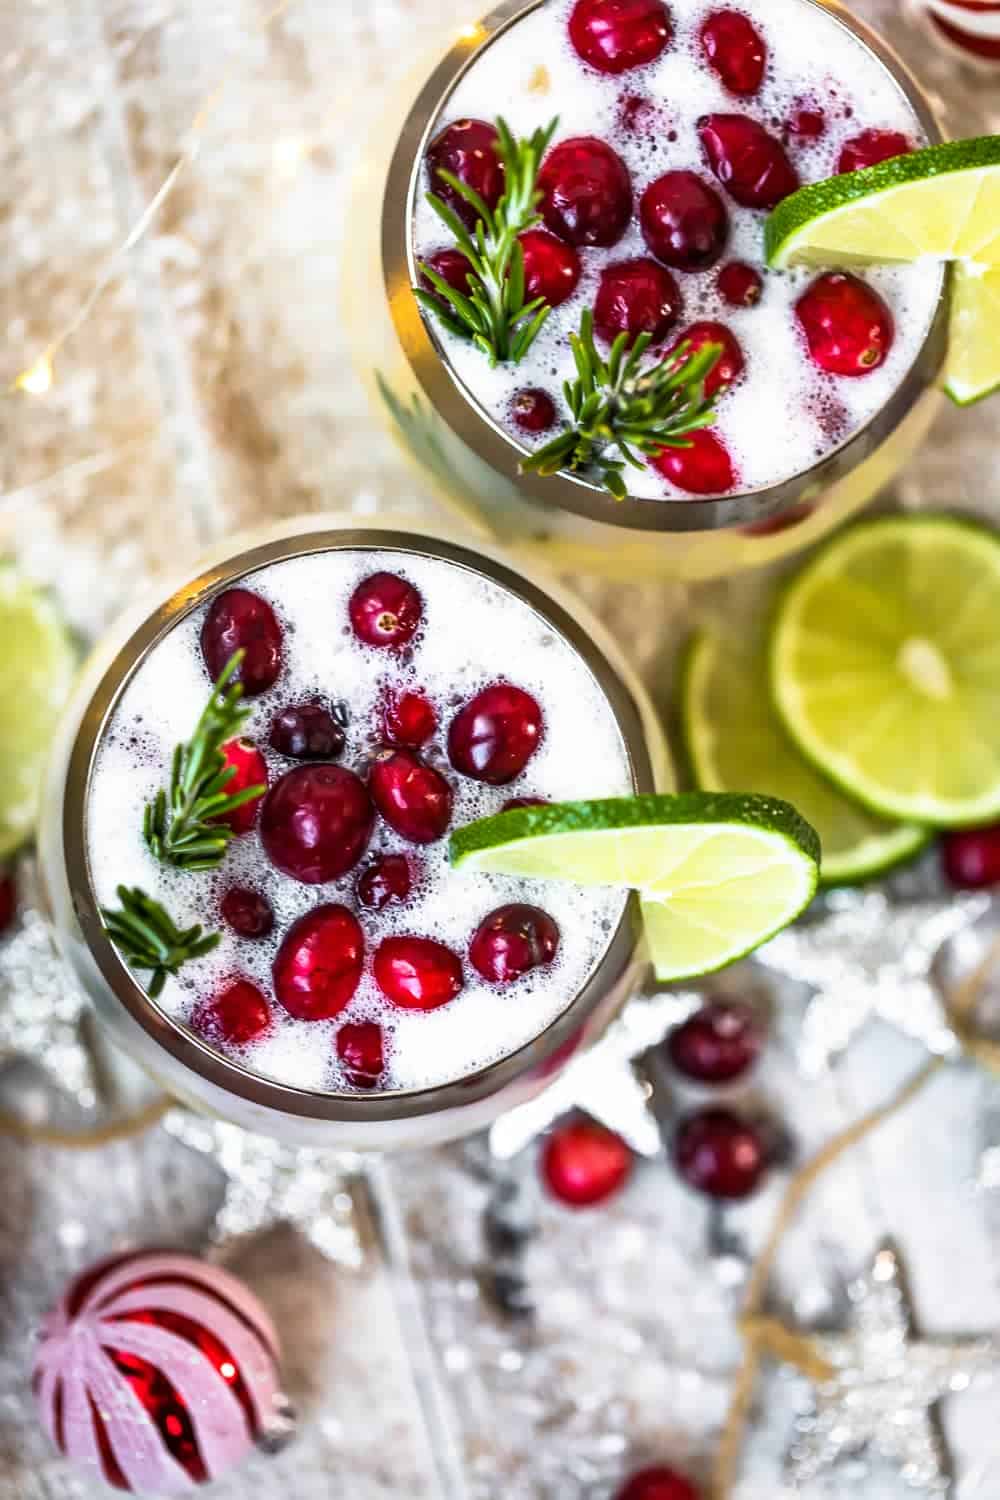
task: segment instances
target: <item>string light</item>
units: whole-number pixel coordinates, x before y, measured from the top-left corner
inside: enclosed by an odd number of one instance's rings
[[[52,361],[49,354],[45,353],[36,360],[35,364],[20,373],[13,383],[13,387],[32,395],[42,395],[50,390],[54,381],[54,371]]]

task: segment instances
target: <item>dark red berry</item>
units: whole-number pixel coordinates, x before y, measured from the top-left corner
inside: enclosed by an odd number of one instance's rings
[[[408,859],[403,854],[380,855],[363,870],[358,879],[356,892],[359,903],[367,908],[381,911],[391,904],[404,902],[409,896],[412,885],[412,875]]]
[[[540,171],[538,185],[543,195],[540,208],[546,226],[554,234],[574,246],[591,245],[610,247],[622,237],[631,219],[633,199],[631,179],[623,161],[609,145],[594,137],[576,137],[561,143],[550,152]]]
[[[452,817],[453,793],[447,780],[412,751],[400,749],[375,760],[369,774],[369,791],[378,811],[391,828],[403,838],[418,844],[427,844],[442,838]]]
[[[980,889],[1000,883],[1000,824],[989,827],[951,832],[943,836],[941,847],[942,864],[947,878],[957,888]]]
[[[615,1500],[701,1500],[700,1492],[685,1476],[666,1466],[657,1465],[639,1471],[631,1476],[617,1493]]]
[[[192,1028],[210,1041],[224,1043],[234,1046],[245,1046],[259,1039],[268,1029],[271,1023],[270,1010],[266,999],[257,986],[244,978],[231,983],[219,994],[198,1006],[192,1016]]]
[[[453,248],[444,248],[427,257],[427,264],[452,288],[465,294],[469,289],[468,281],[471,269],[469,261],[463,253]],[[433,284],[425,273],[421,273],[421,284],[428,290],[434,290]]]
[[[724,493],[735,488],[737,481],[736,473],[730,456],[722,440],[707,428],[686,434],[684,441],[690,445],[683,448],[665,448],[659,456],[650,460],[653,467],[665,478],[680,489],[699,495],[714,495]]]
[[[498,134],[494,125],[482,120],[464,119],[453,123],[443,129],[429,146],[427,157],[433,191],[452,207],[470,228],[474,226],[477,218],[476,210],[439,174],[446,171],[479,194],[490,208],[495,208],[504,191],[505,173],[503,164],[497,150]]]
[[[895,333],[892,314],[880,296],[861,280],[847,273],[827,273],[816,279],[796,303],[796,315],[805,335],[812,360],[827,373],[852,377],[866,376],[883,364],[893,345]]]
[[[208,672],[213,681],[217,680],[234,654],[241,649],[245,654],[232,680],[240,682],[247,697],[259,696],[274,686],[282,667],[282,631],[273,609],[263,598],[246,589],[234,588],[221,593],[209,606],[201,631],[201,649]]]
[[[800,101],[796,105],[787,122],[786,128],[789,135],[802,142],[820,139],[826,133],[827,121],[824,112],[814,104]]]
[[[755,268],[743,262],[734,261],[727,264],[720,270],[717,280],[717,288],[722,299],[730,306],[736,308],[746,308],[754,306],[760,301],[763,291],[763,277]]]
[[[12,926],[16,914],[17,906],[17,888],[13,873],[9,870],[1,870],[0,875],[0,937]]]
[[[524,388],[516,393],[511,402],[511,414],[515,425],[525,432],[536,434],[549,430],[554,426],[557,419],[557,410],[552,397],[545,391],[539,388]]]
[[[277,752],[289,758],[301,760],[334,760],[343,752],[346,738],[342,727],[328,710],[316,702],[288,706],[274,717],[270,733],[270,745]]]
[[[544,230],[532,229],[519,236],[524,258],[526,301],[541,297],[552,307],[557,307],[566,301],[577,288],[582,269],[580,259],[575,249]]]
[[[239,739],[228,742],[222,748],[222,755],[226,764],[234,773],[227,781],[223,790],[226,796],[235,796],[255,786],[262,786],[266,790],[268,783],[268,772],[266,763],[260,751],[249,740]],[[237,835],[246,834],[254,828],[264,793],[243,804],[224,816],[213,820],[225,824]]]
[[[436,730],[438,721],[435,707],[423,694],[413,691],[405,691],[397,693],[388,693],[382,708],[382,732],[386,741],[391,745],[412,748],[418,748],[431,738]]]
[[[274,915],[271,905],[261,893],[247,887],[234,887],[226,891],[221,900],[220,907],[223,918],[227,924],[237,935],[249,939],[260,939],[270,934],[274,925]]]
[[[357,1088],[368,1089],[375,1088],[384,1069],[384,1035],[381,1026],[374,1022],[345,1023],[336,1035],[336,1050],[348,1082]]]
[[[643,195],[640,207],[640,221],[646,244],[657,259],[670,266],[687,271],[702,271],[714,264],[722,254],[728,238],[729,222],[727,211],[719,194],[696,173],[689,171],[671,171],[652,182]]]
[[[870,167],[889,159],[909,154],[914,150],[913,143],[902,133],[890,130],[869,129],[846,142],[840,154],[837,171],[842,174]]]
[[[630,347],[641,333],[649,333],[655,343],[661,342],[675,323],[681,309],[681,298],[676,282],[666,269],[650,258],[642,257],[607,266],[602,274],[594,310],[595,331],[611,343],[623,332],[628,333]]]
[[[667,1051],[673,1064],[684,1076],[703,1083],[718,1084],[732,1081],[747,1072],[757,1060],[764,1041],[764,1033],[758,1016],[752,1007],[741,1002],[719,999],[708,1003],[674,1030],[668,1038]]]
[[[449,729],[448,747],[451,764],[464,775],[494,785],[504,785],[514,780],[525,768],[540,743],[543,725],[542,713],[537,701],[527,692],[508,683],[499,683],[481,690],[456,716]]]
[[[756,94],[763,80],[767,58],[767,48],[762,38],[746,15],[738,11],[725,9],[711,13],[701,27],[701,45],[705,57],[726,88],[735,95],[746,96]]]
[[[350,618],[355,635],[366,644],[376,647],[397,649],[409,643],[420,626],[422,615],[422,601],[419,593],[413,585],[396,575],[386,572],[378,572],[364,579],[355,590],[349,604]]]
[[[506,799],[502,805],[501,811],[506,811],[548,805],[549,799],[536,796],[525,796]]]
[[[307,1021],[330,1019],[342,1012],[353,998],[362,974],[364,958],[364,940],[362,930],[355,916],[344,905],[324,904],[305,914],[292,925],[282,942],[273,964],[274,993],[286,1010],[297,1019]]]
[[[375,979],[383,993],[393,1004],[400,1008],[427,1011],[436,1009],[450,1002],[462,991],[464,983],[461,959],[445,945],[430,939],[405,936],[385,938],[376,952],[373,966]]]
[[[733,1200],[747,1198],[758,1186],[767,1167],[766,1151],[760,1132],[751,1124],[728,1110],[717,1108],[706,1108],[688,1115],[679,1125],[673,1141],[672,1155],[677,1170],[688,1185],[712,1198]]]
[[[780,142],[755,121],[746,116],[734,114],[713,114],[699,121],[699,134],[708,160],[717,178],[736,202],[748,208],[771,209],[800,186],[799,175]]]
[[[324,884],[345,874],[357,864],[368,844],[374,822],[374,808],[365,786],[353,772],[338,766],[320,763],[293,768],[280,779],[266,797],[260,819],[260,835],[265,852],[273,865],[287,875],[306,884]]]
[[[485,917],[474,935],[470,945],[469,956],[474,967],[486,981],[497,984],[508,984],[536,968],[550,964],[557,954],[560,938],[559,928],[553,919],[538,907],[517,903],[498,908]]]
[[[579,1118],[559,1126],[549,1135],[543,1147],[540,1162],[542,1179],[553,1197],[569,1207],[592,1206],[606,1201],[623,1188],[633,1168],[632,1151],[621,1137],[596,1122],[586,1118]]]
[[[667,7],[662,0],[578,0],[570,18],[569,28],[572,45],[581,58],[602,73],[615,75],[652,62],[662,54],[672,39],[672,28]]]
[[[710,344],[721,350],[716,362],[705,381],[706,396],[714,397],[729,388],[745,370],[745,360],[741,346],[730,330],[720,323],[707,320],[693,324],[680,334],[668,353],[684,344],[689,345],[689,353],[693,354]]]

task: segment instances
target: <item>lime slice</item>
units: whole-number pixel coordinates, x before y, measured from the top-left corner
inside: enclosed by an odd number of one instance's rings
[[[692,793],[676,796],[646,796],[554,804],[511,811],[462,827],[452,835],[449,848],[453,864],[476,871],[542,879],[561,879],[584,885],[631,887],[640,891],[647,940],[659,980],[671,981],[712,972],[747,954],[795,919],[810,901],[817,886],[819,843],[815,833],[790,805],[766,797]]]
[[[795,805],[818,833],[822,848],[820,883],[827,886],[854,883],[880,875],[917,854],[932,837],[925,828],[883,822],[843,796],[832,784],[815,772],[786,736],[769,700],[765,646],[760,628],[723,635],[705,631],[698,635],[689,648],[682,677],[682,731],[693,777],[701,790],[725,792],[743,785],[757,792],[780,797]]]
[[[56,723],[69,695],[75,672],[76,654],[65,625],[51,601],[20,576],[10,563],[0,563],[0,640],[3,644],[3,669],[0,675],[0,858],[6,858],[30,837],[35,825],[42,777]]]
[[[945,391],[960,406],[971,405],[996,391],[1000,385],[1000,268],[992,269],[969,263],[957,266],[953,283],[949,347],[945,377]]]
[[[949,516],[925,514],[881,519],[857,526],[834,537],[793,580],[779,605],[770,645],[772,699],[783,723],[801,751],[849,795],[882,816],[937,826],[960,826],[991,822],[1000,817],[1000,536],[982,526]]]

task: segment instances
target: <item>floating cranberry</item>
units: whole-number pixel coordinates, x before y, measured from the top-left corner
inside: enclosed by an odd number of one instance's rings
[[[410,893],[412,885],[412,875],[409,862],[405,855],[380,855],[363,870],[358,879],[356,892],[359,903],[368,908],[381,911],[391,904],[405,902]]]
[[[758,1187],[767,1165],[765,1146],[760,1133],[754,1126],[728,1110],[717,1108],[706,1108],[688,1115],[679,1125],[674,1138],[672,1153],[676,1168],[688,1185],[712,1198],[734,1200],[746,1198]]]
[[[668,1038],[667,1050],[674,1067],[686,1077],[702,1083],[715,1084],[730,1082],[747,1072],[756,1061],[763,1045],[764,1035],[758,1016],[752,1007],[742,1002],[720,999],[710,1002],[674,1030]]]
[[[700,35],[702,50],[710,66],[731,93],[741,96],[757,94],[763,80],[767,58],[767,48],[762,38],[747,16],[737,11],[725,9],[711,13],[702,26]]]
[[[462,774],[493,785],[504,785],[514,780],[525,768],[537,748],[541,738],[543,723],[541,710],[536,700],[527,692],[508,683],[499,683],[482,690],[457,714],[449,729],[448,747],[451,763]]]
[[[17,891],[16,884],[13,874],[10,870],[0,870],[0,937],[12,926],[17,908]]]
[[[263,598],[246,589],[234,588],[225,591],[214,599],[209,607],[202,627],[200,639],[203,658],[212,681],[217,680],[234,654],[240,649],[245,653],[233,680],[240,682],[247,697],[259,696],[274,686],[282,667],[282,631],[273,609]]]
[[[413,691],[388,694],[382,709],[382,731],[387,742],[395,746],[418,748],[432,737],[437,727],[437,713],[435,707],[423,694]]]
[[[497,150],[498,134],[495,126],[483,120],[463,119],[445,127],[429,145],[427,157],[433,191],[448,203],[470,228],[476,224],[477,215],[472,206],[439,174],[446,171],[477,192],[490,208],[496,207],[504,191],[505,169]]]
[[[455,248],[444,248],[427,257],[426,262],[451,288],[466,294],[469,289],[470,264],[466,256]],[[421,283],[426,289],[434,291],[433,284],[425,273],[421,273]]]
[[[729,453],[721,439],[706,428],[686,434],[684,441],[690,445],[683,448],[665,448],[659,456],[650,460],[651,464],[661,475],[679,488],[698,495],[716,495],[734,489],[737,482],[735,470]]]
[[[633,200],[631,179],[623,161],[609,145],[594,137],[576,137],[561,143],[550,152],[539,173],[538,186],[542,193],[540,211],[548,230],[571,245],[612,246],[622,237],[631,219]]]
[[[436,1009],[450,1002],[462,991],[464,983],[461,959],[442,943],[426,938],[405,936],[385,938],[376,952],[373,966],[375,979],[383,993],[393,1004],[400,1008],[428,1011]]]
[[[734,114],[714,114],[699,120],[699,134],[708,160],[717,178],[736,202],[748,208],[771,209],[800,186],[799,175],[780,142],[768,133],[760,124],[746,116]]]
[[[717,361],[705,381],[706,396],[714,397],[729,388],[745,370],[745,360],[741,346],[730,330],[720,323],[707,320],[693,324],[679,335],[668,354],[683,344],[689,345],[689,354],[694,354],[710,344],[720,349]]]
[[[317,703],[304,703],[287,707],[276,715],[272,723],[269,742],[272,748],[285,757],[300,760],[334,760],[343,752],[346,737],[343,729],[328,709]]]
[[[255,786],[261,786],[266,790],[268,783],[268,772],[266,763],[260,751],[249,740],[240,739],[227,742],[222,748],[222,754],[227,767],[234,772],[224,786],[224,795],[235,796]],[[238,836],[250,832],[255,825],[259,808],[264,796],[263,792],[258,796],[251,799],[224,816],[213,820],[225,824]]]
[[[621,332],[628,333],[630,347],[641,333],[650,333],[654,342],[662,342],[678,317],[681,306],[681,298],[676,282],[666,269],[650,258],[642,257],[607,266],[602,274],[594,310],[595,328],[602,337],[612,343]]]
[[[369,790],[376,807],[383,818],[401,837],[418,844],[428,844],[442,837],[450,822],[453,800],[452,789],[444,777],[412,751],[401,749],[375,760],[369,775]]]
[[[277,781],[265,800],[260,819],[260,835],[265,852],[273,865],[285,874],[306,884],[323,884],[344,875],[358,863],[368,843],[374,822],[374,807],[364,785],[354,773],[336,765],[318,764],[295,767]]]
[[[575,292],[582,270],[580,259],[575,249],[543,229],[527,230],[519,237],[524,256],[525,294],[528,301],[541,297],[553,308],[560,306]]]
[[[787,122],[786,128],[789,135],[803,142],[820,139],[826,132],[827,122],[824,112],[817,106],[799,102]]]
[[[654,181],[643,194],[640,207],[640,222],[647,246],[660,262],[687,271],[702,271],[714,264],[722,254],[728,238],[729,220],[725,205],[717,192],[696,173],[689,171],[670,171]]]
[[[422,615],[422,600],[415,587],[395,574],[380,571],[364,579],[355,590],[349,604],[350,618],[355,635],[366,644],[376,647],[398,649],[409,643],[420,626]]]
[[[748,308],[756,305],[760,300],[763,293],[763,277],[755,268],[743,262],[733,261],[724,266],[718,274],[717,285],[720,296],[730,306],[736,308]]]
[[[229,984],[221,993],[197,1007],[192,1016],[192,1028],[207,1039],[235,1046],[245,1046],[259,1039],[268,1029],[271,1023],[270,1009],[264,995],[251,981],[240,979]]]
[[[630,1175],[633,1164],[632,1151],[621,1137],[596,1122],[586,1118],[579,1118],[559,1126],[550,1134],[543,1147],[540,1162],[542,1179],[553,1197],[569,1207],[588,1207],[604,1202],[621,1190]]]
[[[247,887],[233,887],[226,891],[220,903],[221,914],[225,922],[238,936],[249,939],[260,939],[270,934],[274,925],[274,915],[271,905],[261,893]]]
[[[507,984],[538,968],[550,964],[557,954],[560,938],[559,928],[550,916],[538,907],[517,903],[496,909],[483,920],[472,939],[469,954],[472,964],[484,979],[494,984]]]
[[[345,1023],[336,1035],[336,1050],[348,1082],[358,1089],[375,1088],[384,1070],[384,1034],[381,1026],[374,1022]]]
[[[909,154],[914,150],[912,142],[902,133],[890,130],[869,129],[846,142],[840,154],[837,171],[843,174],[870,167],[889,159]]]
[[[615,1500],[701,1500],[700,1492],[685,1476],[666,1466],[659,1465],[646,1468],[632,1475],[617,1493]]]
[[[362,974],[364,958],[364,940],[362,930],[355,916],[344,905],[324,904],[307,913],[295,922],[284,937],[273,964],[274,992],[282,1005],[296,1020],[311,1021],[330,1019],[342,1012],[353,998]]]
[[[502,805],[501,812],[548,805],[549,799],[537,796],[526,796],[507,799]]]
[[[557,419],[557,410],[552,397],[541,388],[523,388],[514,395],[511,405],[511,414],[515,425],[525,432],[536,434],[549,430],[554,426]]]
[[[1000,883],[1000,824],[995,826],[951,832],[943,836],[941,847],[942,864],[947,877],[957,888],[980,889]]]
[[[662,54],[673,38],[669,13],[663,0],[579,0],[570,16],[569,29],[573,47],[583,60],[602,73],[615,75],[652,62]]]
[[[851,377],[866,376],[883,364],[893,345],[895,333],[892,314],[880,296],[861,280],[847,273],[827,273],[816,279],[796,303],[796,315],[805,335],[812,360],[827,373]]]

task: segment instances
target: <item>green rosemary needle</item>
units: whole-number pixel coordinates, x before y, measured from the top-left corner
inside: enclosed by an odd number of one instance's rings
[[[152,971],[152,978],[147,991],[154,1000],[162,991],[168,976],[176,976],[183,965],[212,951],[221,942],[218,934],[204,932],[200,924],[184,930],[179,929],[165,908],[139,888],[130,889],[122,885],[117,888],[120,909],[103,908],[101,913],[111,939],[127,963],[135,969]]]

